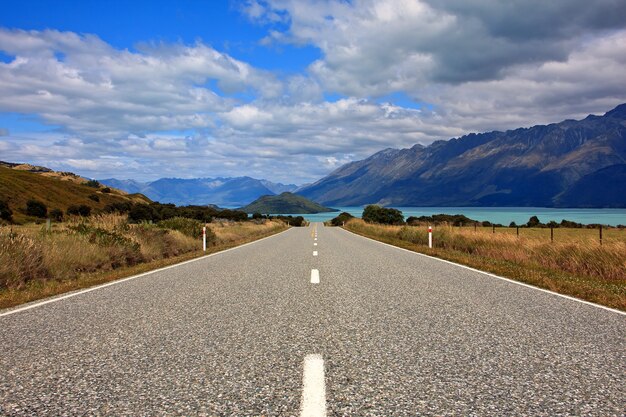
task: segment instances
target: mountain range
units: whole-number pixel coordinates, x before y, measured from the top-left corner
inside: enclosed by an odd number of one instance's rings
[[[150,182],[140,182],[133,180],[121,180],[113,178],[99,180],[100,183],[131,193],[142,193],[152,200],[164,203],[173,203],[177,205],[201,205],[212,204],[224,207],[237,207],[245,205],[264,195],[275,195],[283,192],[296,190],[297,186],[293,184],[288,185],[246,177],[220,178],[197,178],[191,179],[163,178]]]
[[[437,141],[428,146],[416,145],[407,149],[385,149],[363,160],[348,163],[313,184],[300,188],[297,193],[326,206],[356,206],[374,203],[395,206],[520,206],[553,207],[626,207],[626,104],[622,104],[602,116],[590,115],[582,120],[567,120],[557,123],[513,130],[473,134],[445,141]]]

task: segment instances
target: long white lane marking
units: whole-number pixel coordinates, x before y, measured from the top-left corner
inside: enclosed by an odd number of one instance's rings
[[[0,317],[2,317],[28,310],[51,303],[59,301],[93,291],[122,283],[131,280],[177,267],[190,263],[205,259],[242,248],[282,234],[293,229],[290,228],[281,232],[250,242],[231,248],[175,264],[136,275],[99,285],[60,296],[55,296],[46,300],[0,313]]]
[[[326,417],[326,397],[325,388],[324,365],[324,361],[321,355],[317,354],[311,354],[306,356],[304,360],[303,383],[303,388],[300,417]]]
[[[318,251],[313,251],[313,256],[318,256]]]
[[[319,245],[315,242],[314,245],[315,246]]]
[[[319,284],[320,281],[319,270],[315,269],[312,269],[311,272],[311,283],[314,284]]]
[[[314,240],[317,241],[317,237],[315,237]]]
[[[494,278],[535,290],[539,291],[563,298],[592,306],[598,308],[622,315],[626,315],[626,312],[587,301],[545,289],[528,284],[480,270],[464,265],[450,261],[402,248],[364,236],[355,233],[343,228],[340,229],[351,234],[392,248],[435,260],[485,275]]]

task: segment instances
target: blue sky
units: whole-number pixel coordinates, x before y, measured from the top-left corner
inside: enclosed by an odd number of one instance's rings
[[[285,182],[312,182],[345,163],[389,147],[406,147],[474,132],[533,125],[603,113],[626,100],[626,78],[622,64],[626,58],[626,5],[609,0],[598,0],[592,10],[581,0],[490,2],[484,1],[378,0],[343,1],[245,0],[228,2],[166,1],[38,1],[4,2],[0,16],[0,159],[40,164],[95,178],[117,177],[144,180],[168,177],[250,176]]]

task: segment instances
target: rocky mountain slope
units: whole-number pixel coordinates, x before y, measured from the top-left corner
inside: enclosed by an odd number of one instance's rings
[[[472,134],[446,141],[438,141],[426,147],[417,144],[409,149],[386,149],[366,159],[344,165],[316,183],[298,190],[299,194],[325,205],[338,206],[350,206],[374,203],[398,206],[528,206],[557,207],[626,207],[626,103],[600,116],[591,115],[581,121],[569,120],[557,123],[507,131]]]

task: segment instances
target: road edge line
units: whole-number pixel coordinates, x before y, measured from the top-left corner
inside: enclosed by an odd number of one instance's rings
[[[3,317],[38,307],[58,301],[64,300],[76,296],[121,283],[148,275],[160,272],[187,264],[205,259],[247,246],[282,234],[293,229],[288,227],[287,229],[278,233],[256,240],[230,248],[209,254],[164,267],[156,269],[139,274],[95,286],[69,293],[69,294],[54,296],[51,298],[45,299],[23,307],[17,307],[0,313],[0,317]]]
[[[340,229],[351,234],[400,250],[432,259],[486,275],[495,278],[515,284],[564,298],[569,300],[578,302],[602,309],[625,316],[626,316],[626,313],[619,310],[581,299],[549,290],[509,278],[504,277],[488,272],[477,269],[472,267],[436,257],[400,247],[384,242],[365,236],[361,235],[341,227]]]

